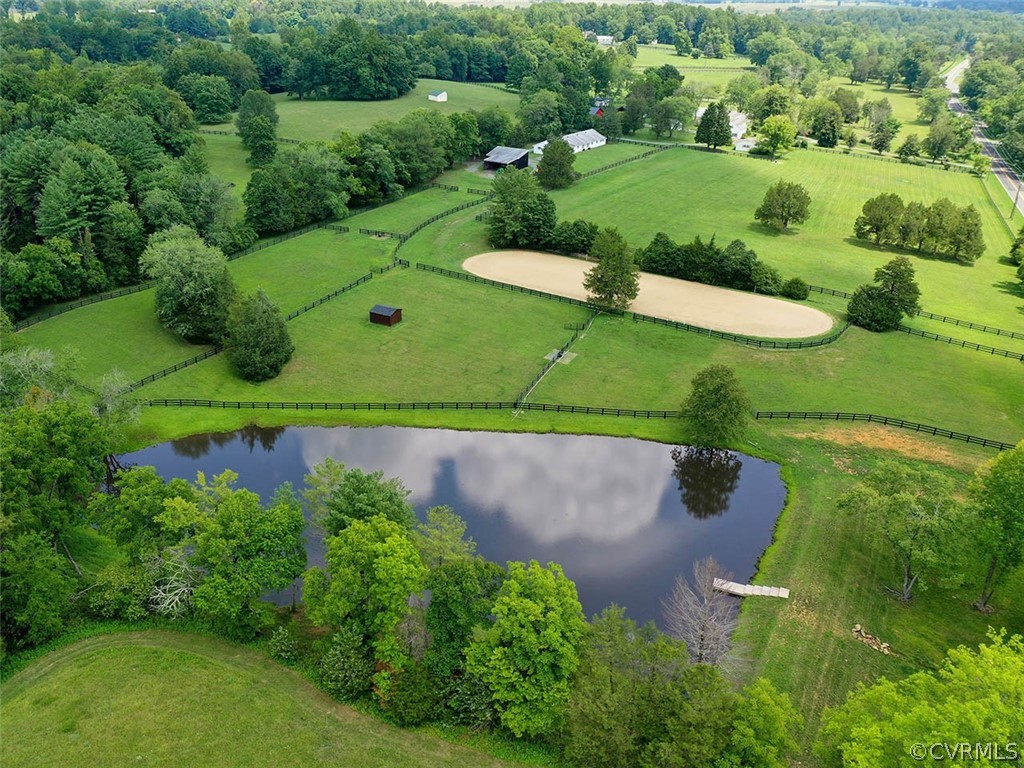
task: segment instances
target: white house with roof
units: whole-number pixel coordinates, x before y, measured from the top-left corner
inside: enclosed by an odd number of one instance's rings
[[[562,138],[572,148],[574,153],[577,153],[605,145],[607,141],[606,137],[593,129],[586,130],[564,135]],[[533,152],[536,154],[542,154],[544,149],[547,145],[549,141],[543,141],[533,146]]]
[[[448,96],[447,91],[443,90],[435,90],[428,93],[428,101],[441,102],[448,102]]]
[[[598,45],[605,46],[610,46],[614,44],[615,40],[614,36],[610,35],[596,35],[596,40]]]

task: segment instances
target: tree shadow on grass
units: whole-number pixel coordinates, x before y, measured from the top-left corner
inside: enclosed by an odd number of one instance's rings
[[[748,224],[747,229],[752,232],[763,235],[774,236],[791,236],[799,234],[800,230],[792,226],[785,230],[779,229],[756,221]]]
[[[1024,299],[1024,282],[1015,280],[1013,281],[1008,280],[995,283],[994,287],[1002,292],[1010,295],[1014,297]],[[1017,307],[1019,313],[1024,314],[1024,305]]]
[[[942,254],[925,252],[894,246],[879,246],[868,240],[863,240],[849,235],[843,241],[854,247],[883,255],[889,254],[893,257],[902,255],[917,260],[938,262],[960,267],[973,268],[974,262],[963,262]]]

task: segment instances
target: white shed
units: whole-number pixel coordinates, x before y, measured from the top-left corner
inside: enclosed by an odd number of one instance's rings
[[[594,129],[587,129],[587,130],[565,135],[561,137],[572,148],[574,153],[576,153],[606,145],[607,138]],[[549,141],[544,141],[534,145],[532,150],[534,154],[542,154]]]
[[[433,90],[428,95],[428,100],[436,102],[448,102],[448,93],[444,90]]]

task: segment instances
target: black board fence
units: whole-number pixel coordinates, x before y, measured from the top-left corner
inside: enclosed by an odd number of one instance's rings
[[[376,237],[385,238],[389,238],[403,240],[407,237],[404,233],[399,233],[381,230],[377,230],[366,228],[360,228],[358,233]]]
[[[447,191],[453,191],[457,192],[460,191],[459,186],[440,183],[435,182],[431,182],[426,185],[428,189],[429,188],[436,188],[443,189]]]
[[[238,410],[352,411],[454,410],[517,411],[531,411],[653,419],[674,419],[680,416],[679,410],[652,410],[511,401],[419,401],[397,402],[306,402],[284,401],[231,401],[175,398],[142,400],[144,405],[155,407],[195,407]],[[753,415],[756,420],[802,420],[867,422],[881,424],[935,436],[943,437],[1002,451],[1014,448],[1013,444],[900,419],[871,414],[831,412],[757,411]]]
[[[849,322],[827,336],[816,339],[785,341],[762,339],[724,331],[720,331],[671,320],[635,313],[629,313],[634,321],[651,323],[718,339],[729,341],[763,349],[806,349],[824,346],[833,343],[843,336],[850,326]]]
[[[126,393],[133,392],[142,387],[157,380],[183,369],[189,367],[219,354],[223,351],[223,347],[217,346],[207,350],[188,359],[167,367],[147,376],[128,385],[121,392]]]
[[[551,358],[534,378],[519,394],[516,399],[516,403],[523,404],[536,386],[544,377],[562,358],[575,341],[589,328],[598,314],[595,310],[584,324],[574,324],[573,335],[556,351],[552,354]]]
[[[40,312],[22,320],[14,324],[14,328],[19,331],[32,326],[38,323],[69,311],[93,304],[147,290],[155,284],[152,280],[139,284],[92,295],[68,303],[50,307]]]
[[[578,177],[581,179],[587,178],[613,169],[654,155],[669,149],[673,149],[675,145],[656,145],[656,148],[639,154],[632,157],[627,158],[593,169],[582,174]]]
[[[909,334],[963,348],[1020,361],[1024,361],[1024,353],[977,344],[972,342],[916,329],[901,325],[897,330]]]
[[[754,418],[760,420],[801,420],[869,422],[951,439],[992,448],[1002,451],[1014,448],[1013,444],[989,439],[897,418],[861,413],[829,412],[755,411]]]

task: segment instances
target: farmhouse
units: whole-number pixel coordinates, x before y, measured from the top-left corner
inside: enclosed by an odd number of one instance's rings
[[[448,96],[447,91],[443,90],[433,90],[428,95],[428,100],[436,102],[448,102]]]
[[[747,133],[749,126],[749,120],[746,114],[733,110],[729,110],[729,116],[730,128],[733,139],[737,140],[743,137]],[[696,113],[696,118],[699,120],[703,115],[707,108],[706,106],[701,106]]]
[[[523,169],[527,168],[529,164],[528,151],[525,149],[500,146],[496,146],[483,158],[483,166],[485,170],[498,170],[508,167],[513,167],[519,169]]]
[[[562,139],[568,143],[575,153],[579,153],[583,151],[606,145],[606,137],[595,130],[591,129],[586,130],[562,136]],[[534,154],[541,154],[549,142],[545,141],[534,145],[533,150]]]
[[[383,305],[375,305],[370,311],[370,322],[376,324],[388,326],[392,326],[402,321],[402,309]]]

